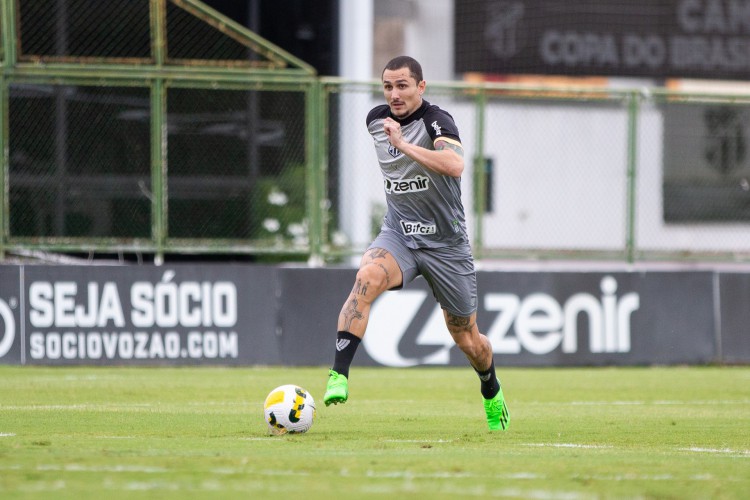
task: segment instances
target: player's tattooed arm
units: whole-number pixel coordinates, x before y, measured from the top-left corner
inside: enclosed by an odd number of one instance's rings
[[[385,130],[391,144],[404,154],[424,167],[439,174],[454,177],[460,177],[464,170],[464,158],[459,141],[454,139],[440,137],[432,143],[432,147],[427,148],[404,140],[400,131],[400,124],[387,117],[384,126]],[[456,150],[453,145],[457,146]]]
[[[439,138],[433,142],[432,148],[423,148],[419,146],[410,145],[409,150],[401,149],[401,152],[405,154],[425,167],[440,174],[455,177],[460,177],[464,169],[464,154],[462,146],[457,140],[446,138]]]
[[[438,140],[435,144],[435,149],[439,151],[443,150],[448,149],[455,151],[459,156],[464,157],[464,152],[462,146],[459,144],[453,143],[443,140]]]

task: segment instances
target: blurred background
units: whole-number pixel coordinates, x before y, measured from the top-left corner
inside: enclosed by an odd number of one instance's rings
[[[383,101],[378,80],[385,62],[404,53],[422,62],[429,101],[451,112],[460,130],[468,164],[461,185],[476,257],[485,260],[605,260],[613,262],[745,262],[750,256],[750,160],[748,156],[750,85],[750,11],[743,2],[683,0],[462,0],[204,0],[1,0],[3,84],[0,91],[3,157],[0,256],[7,258],[49,254],[138,261],[201,259],[340,263],[359,255],[378,229],[385,210],[380,174],[364,120],[369,109]]]

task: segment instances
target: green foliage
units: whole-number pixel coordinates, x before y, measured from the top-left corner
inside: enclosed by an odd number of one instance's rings
[[[306,198],[306,174],[304,165],[290,165],[284,169],[276,176],[269,176],[259,179],[254,196],[253,216],[256,224],[256,230],[254,237],[271,243],[276,246],[306,247],[309,243]]]
[[[135,495],[162,498],[393,498],[743,498],[750,489],[750,391],[750,368],[499,369],[512,417],[509,432],[486,431],[477,378],[470,368],[383,369],[354,367],[351,373],[349,402],[327,409],[321,402],[327,370],[323,368],[53,368],[0,366],[0,498],[131,498]],[[304,386],[318,401],[316,423],[308,434],[268,437],[261,405],[268,391],[284,382]]]

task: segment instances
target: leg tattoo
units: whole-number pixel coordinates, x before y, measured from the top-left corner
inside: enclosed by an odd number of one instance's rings
[[[474,324],[472,321],[471,317],[467,317],[457,316],[451,313],[447,312],[447,321],[449,328],[457,333],[461,330],[472,331]]]
[[[361,280],[357,279],[351,293],[356,296],[356,295],[360,295],[364,296],[367,294],[367,290],[369,283],[367,283],[363,284]]]
[[[490,344],[487,338],[479,332],[476,327],[475,315],[467,317],[458,316],[446,311],[446,324],[455,342],[467,357],[473,368],[478,371],[485,371],[490,365],[492,361],[492,352]]]
[[[362,320],[364,316],[363,316],[362,312],[357,309],[358,304],[358,300],[356,298],[352,298],[345,306],[342,311],[342,315],[344,320],[344,330],[350,331],[353,320]]]
[[[386,284],[386,288],[390,287],[389,286],[390,280],[390,275],[387,269],[384,264],[378,261],[378,259],[385,259],[388,254],[386,250],[378,248],[373,248],[365,253],[365,258],[369,259],[369,261],[361,267],[369,265],[375,265],[381,268],[385,276]]]
[[[385,258],[388,253],[386,250],[378,248],[374,248],[366,252],[365,256],[370,258],[373,262],[376,259],[381,258]]]

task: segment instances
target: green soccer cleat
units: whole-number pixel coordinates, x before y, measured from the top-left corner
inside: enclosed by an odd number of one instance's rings
[[[348,398],[348,382],[347,377],[333,370],[329,370],[329,379],[328,379],[326,391],[323,398],[325,405],[328,406],[332,404],[345,403]]]
[[[490,430],[507,430],[509,425],[510,417],[504,398],[502,390],[501,388],[493,399],[484,399],[484,406],[487,418],[488,425]]]

